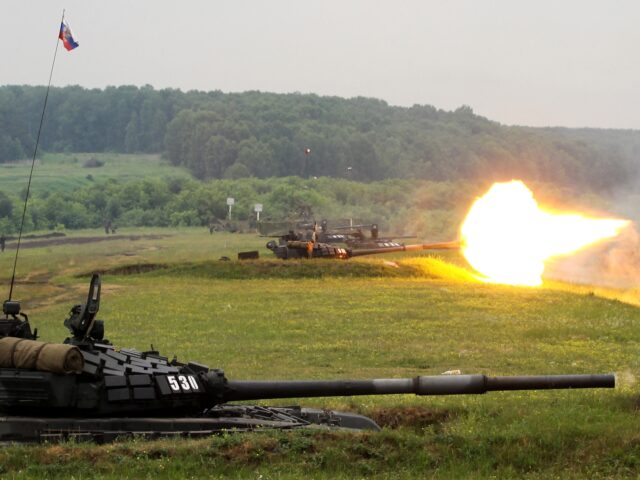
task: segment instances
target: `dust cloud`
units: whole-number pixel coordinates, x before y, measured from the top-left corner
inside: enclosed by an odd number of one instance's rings
[[[569,256],[554,259],[546,264],[544,278],[580,284],[626,289],[631,288],[640,288],[640,235],[636,224],[630,224],[614,239],[601,242]]]

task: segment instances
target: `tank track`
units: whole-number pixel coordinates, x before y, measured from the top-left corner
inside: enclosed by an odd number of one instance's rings
[[[179,418],[64,418],[45,418],[12,416],[0,418],[0,442],[19,443],[36,443],[70,441],[92,441],[98,443],[103,443],[132,438],[145,438],[149,439],[170,437],[197,438],[228,432],[243,432],[259,430],[284,430],[306,428],[346,429],[361,430],[379,430],[378,425],[369,418],[355,414],[325,410],[296,407],[268,407],[237,405],[219,405],[206,411],[201,417]]]

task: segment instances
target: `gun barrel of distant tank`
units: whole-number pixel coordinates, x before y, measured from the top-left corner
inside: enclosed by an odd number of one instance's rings
[[[455,375],[421,376],[413,378],[361,380],[317,381],[227,381],[224,397],[225,401],[289,398],[342,396],[401,394],[432,395],[480,394],[490,391],[589,388],[615,388],[615,376],[611,374],[519,376],[489,377],[479,374],[471,375]]]
[[[460,242],[456,241],[451,242],[440,242],[420,244],[404,245],[393,247],[385,247],[366,249],[351,250],[349,257],[387,253],[408,251],[431,250],[443,250],[460,249]]]
[[[361,228],[371,228],[373,224],[358,224],[356,225],[348,225],[342,226],[332,227],[333,230],[345,230]]]

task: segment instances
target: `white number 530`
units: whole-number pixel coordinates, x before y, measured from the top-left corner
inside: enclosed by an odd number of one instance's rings
[[[199,391],[199,387],[197,382],[193,375],[180,375],[176,376],[170,375],[166,377],[170,387],[173,392],[180,392]]]

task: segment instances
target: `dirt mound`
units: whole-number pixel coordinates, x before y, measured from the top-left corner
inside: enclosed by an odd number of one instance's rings
[[[379,425],[386,428],[392,428],[407,427],[419,430],[429,426],[444,423],[452,417],[452,413],[447,410],[436,410],[423,407],[381,407],[365,414],[370,417]]]

